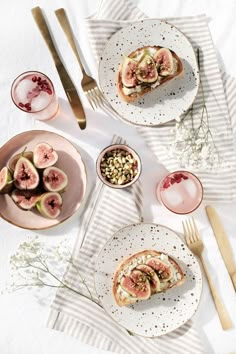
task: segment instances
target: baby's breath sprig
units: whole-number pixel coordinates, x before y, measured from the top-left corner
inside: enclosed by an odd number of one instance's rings
[[[98,306],[103,309],[103,307],[93,296],[85,280],[82,276],[73,258],[67,245],[67,240],[61,241],[57,247],[49,247],[36,236],[24,242],[19,245],[16,252],[10,256],[11,276],[11,281],[6,289],[0,291],[0,294],[12,292],[26,288],[30,289],[47,287],[54,288],[63,288],[73,292],[91,301]],[[78,275],[79,283],[79,287],[74,287],[60,276],[63,274],[63,269],[67,266],[72,266]],[[129,330],[125,330],[130,335],[134,335]],[[81,290],[83,286],[84,291]]]
[[[29,289],[34,288],[50,287],[51,288],[65,288],[81,296],[90,300],[100,307],[103,307],[93,297],[91,292],[74,261],[66,244],[66,240],[60,242],[58,246],[54,247],[48,247],[36,237],[22,243],[18,247],[17,251],[10,256],[11,276],[11,281],[6,289],[1,293],[8,292],[13,292],[25,288]],[[81,284],[85,291],[81,291],[77,288],[74,287],[61,277],[62,268],[68,265],[72,266],[76,271]]]
[[[169,150],[170,154],[178,160],[182,168],[191,168],[196,170],[205,169],[212,169],[222,164],[219,153],[214,141],[213,135],[213,131],[210,130],[209,117],[202,82],[200,77],[200,93],[202,97],[202,104],[200,111],[195,109],[194,102],[189,110],[177,120],[175,127],[173,130],[174,138],[170,145]],[[199,68],[200,68],[199,53],[199,48],[197,54]],[[218,135],[218,132],[214,130],[214,134]]]

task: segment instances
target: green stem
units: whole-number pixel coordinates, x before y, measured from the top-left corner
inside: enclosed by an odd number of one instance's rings
[[[88,292],[92,300],[93,298],[92,294],[88,286],[82,276],[77,267],[73,262],[71,259],[67,261],[74,267],[82,282],[86,288],[86,289]]]
[[[87,296],[87,295],[81,293],[73,288],[69,286],[58,278],[58,277],[51,272],[47,266],[47,270],[44,269],[33,264],[29,263],[28,263],[31,267],[39,270],[45,273],[49,274],[61,284],[62,284],[62,286],[88,299],[95,303],[102,308],[102,306],[92,298]]]

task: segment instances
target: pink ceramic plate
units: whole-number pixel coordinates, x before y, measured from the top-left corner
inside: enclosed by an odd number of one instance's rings
[[[64,171],[68,177],[68,186],[66,191],[62,194],[63,202],[61,213],[57,219],[49,219],[40,215],[34,208],[32,211],[24,211],[16,206],[9,195],[0,195],[0,216],[7,221],[19,227],[27,229],[34,229],[36,230],[49,228],[58,224],[66,220],[76,212],[80,206],[84,197],[86,188],[86,173],[85,166],[79,153],[73,145],[66,139],[58,134],[47,131],[39,130],[35,130],[18,134],[1,147],[0,152],[0,170],[6,165],[11,157],[16,154],[23,151],[26,146],[28,150],[32,150],[37,143],[42,142],[46,142],[53,146],[57,152],[59,157],[58,162],[55,164]]]

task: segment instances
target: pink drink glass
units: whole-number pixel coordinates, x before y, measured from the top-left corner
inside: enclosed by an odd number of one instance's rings
[[[157,186],[156,193],[158,201],[168,209],[173,212],[177,214],[187,214],[192,212],[197,209],[200,205],[202,201],[203,197],[203,188],[201,183],[199,179],[193,174],[187,171],[176,171],[169,174],[161,180],[161,181]]]
[[[40,72],[34,71],[29,71],[23,73],[16,78],[13,83],[11,89],[11,96],[14,103],[18,108],[34,117],[39,120],[48,120],[54,118],[58,112],[59,108],[58,102],[53,85],[50,79],[44,74]]]

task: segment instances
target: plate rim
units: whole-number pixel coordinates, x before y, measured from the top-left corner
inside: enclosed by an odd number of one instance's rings
[[[69,140],[60,134],[50,131],[42,129],[35,129],[31,130],[28,130],[17,134],[12,137],[0,147],[0,152],[1,154],[1,149],[7,144],[9,143],[15,138],[28,133],[48,133],[56,135],[65,140],[72,146],[79,155],[81,159],[81,163],[82,163],[84,169],[85,179],[83,195],[82,197],[80,206],[70,215],[65,218],[59,222],[55,224],[43,227],[27,227],[20,225],[16,224],[6,217],[2,215],[1,210],[0,213],[0,217],[4,220],[13,225],[22,229],[29,230],[33,230],[37,231],[42,230],[46,230],[57,226],[61,224],[67,220],[77,211],[78,211],[84,200],[85,199],[87,186],[88,178],[87,170],[85,164],[79,151]]]
[[[117,320],[112,317],[108,311],[103,305],[101,302],[102,306],[102,307],[108,316],[119,326],[129,332],[137,336],[144,338],[150,338],[155,339],[168,334],[171,333],[187,323],[195,314],[197,311],[200,305],[201,300],[203,291],[203,273],[201,267],[200,262],[193,252],[186,246],[188,249],[192,254],[199,268],[200,282],[200,293],[197,305],[192,315],[183,323],[176,327],[170,331],[154,336],[148,336],[139,334],[134,332],[118,322]],[[97,291],[96,282],[97,267],[98,261],[102,252],[104,248],[113,238],[118,233],[124,229],[128,227],[134,227],[140,225],[149,225],[160,226],[171,231],[183,242],[184,242],[178,234],[177,232],[170,228],[162,224],[151,222],[135,222],[137,223],[132,223],[122,227],[117,230],[105,243],[102,248],[99,252],[96,259],[94,270],[94,286],[96,294],[99,300],[100,301],[101,301],[99,295]]]
[[[98,70],[98,80],[99,86],[101,89],[102,93],[107,101],[109,104],[109,102],[106,97],[103,89],[101,83],[101,65],[102,63],[101,56],[102,58],[105,51],[107,45],[113,37],[123,30],[129,27],[130,27],[136,23],[141,23],[156,20],[156,21],[165,23],[168,25],[173,27],[183,35],[186,39],[190,45],[192,49],[196,64],[196,68],[198,68],[197,73],[197,88],[196,93],[192,101],[186,109],[184,113],[182,114],[184,114],[188,111],[195,100],[199,91],[200,83],[200,73],[197,56],[191,43],[189,39],[177,26],[173,25],[167,21],[166,20],[162,20],[158,18],[148,18],[140,20],[134,21],[126,26],[125,26],[121,28],[110,37],[105,45],[101,55],[99,55]],[[159,126],[164,125],[181,117],[181,115],[177,117],[167,121],[157,124],[147,124],[135,123],[131,121],[123,116],[112,106],[112,108],[121,120],[134,126],[141,127],[150,127],[150,128]],[[125,21],[119,21],[122,22],[127,22]]]

